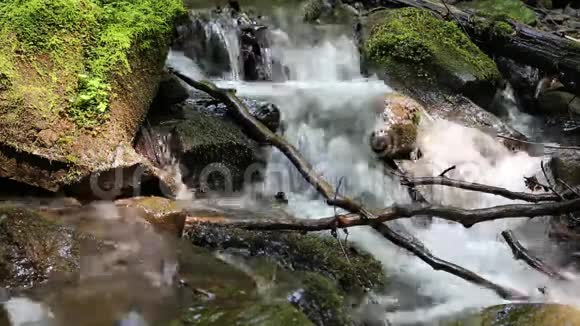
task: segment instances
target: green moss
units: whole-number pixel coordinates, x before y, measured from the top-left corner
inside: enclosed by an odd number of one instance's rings
[[[491,307],[484,310],[480,313],[459,320],[443,323],[447,326],[498,326],[502,325],[519,326],[553,326],[576,325],[580,322],[580,311],[573,307],[555,304],[508,304]]]
[[[374,22],[371,28],[370,36],[365,43],[365,51],[370,60],[386,68],[388,73],[392,73],[404,78],[409,73],[424,80],[433,80],[442,74],[469,74],[480,80],[497,80],[500,75],[495,63],[470,41],[470,40],[454,22],[448,22],[435,18],[429,11],[413,8],[404,8],[400,9],[380,11],[375,17],[368,17]]]
[[[281,261],[283,266],[292,270],[309,271],[319,273],[335,280],[346,293],[362,289],[381,289],[387,280],[380,262],[373,258],[370,254],[351,248],[346,248],[349,258],[345,257],[336,240],[332,237],[309,234],[305,235],[293,232],[281,234],[277,232],[260,232],[199,225],[189,229],[188,236],[195,245],[216,247],[221,249],[236,248],[249,250],[252,255],[274,257],[277,261]]]
[[[317,307],[300,307],[308,316],[310,320],[317,321],[324,321],[324,324],[333,325],[351,325],[352,322],[345,308],[344,298],[333,283],[327,279],[315,273],[308,273],[303,280],[304,284],[304,302]]]
[[[533,10],[529,9],[521,0],[477,0],[473,1],[462,2],[459,6],[465,8],[470,8],[475,10],[477,14],[486,17],[495,21],[499,21],[514,20],[525,24],[532,25],[536,23],[537,18]]]
[[[106,120],[110,97],[110,86],[116,75],[123,74],[129,71],[129,56],[136,53],[133,49],[136,44],[137,51],[154,51],[166,44],[171,30],[173,19],[183,11],[181,0],[145,0],[141,1],[115,0],[6,0],[0,6],[0,38],[10,41],[0,46],[0,76],[12,76],[20,69],[14,69],[19,63],[34,62],[41,63],[35,68],[40,72],[60,71],[60,75],[52,74],[51,79],[60,84],[49,91],[62,95],[63,90],[70,99],[65,111],[80,127],[92,127],[100,125]],[[0,85],[5,84],[5,77],[0,79]]]

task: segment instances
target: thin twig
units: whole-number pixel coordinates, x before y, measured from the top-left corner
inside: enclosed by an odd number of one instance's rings
[[[552,145],[544,143],[534,142],[519,139],[507,136],[501,135],[496,135],[496,137],[509,140],[527,144],[534,145],[540,145],[546,148],[549,148],[562,150],[566,149],[573,150],[580,150],[580,147],[576,146],[570,146]]]
[[[445,173],[446,174],[451,171],[456,169],[456,165],[454,165],[446,169],[441,173],[440,172],[439,177],[445,177]]]
[[[439,177],[402,178],[400,181],[401,185],[408,186],[439,185],[474,191],[486,193],[501,196],[508,199],[517,200],[521,200],[536,203],[541,202],[558,201],[562,198],[556,194],[548,193],[537,194],[522,192],[513,192],[501,187],[490,186],[482,184],[463,181],[439,176]]]

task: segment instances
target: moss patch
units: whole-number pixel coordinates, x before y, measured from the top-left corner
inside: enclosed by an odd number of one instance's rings
[[[14,159],[22,160],[22,166],[35,166],[48,161],[47,168],[37,168],[38,173],[34,175],[32,167],[26,171],[19,167],[0,170],[0,175],[55,191],[93,170],[109,168],[116,148],[131,141],[144,117],[155,94],[170,40],[173,22],[183,10],[181,0],[151,0],[139,1],[117,0],[7,0],[0,3],[0,112],[0,163],[8,167]],[[54,162],[67,163],[60,175],[49,177]],[[31,154],[25,160],[21,153]]]
[[[23,287],[31,286],[47,279],[51,273],[63,273],[68,274],[75,273],[79,267],[79,240],[78,235],[73,228],[50,221],[45,217],[31,210],[12,207],[0,207],[0,286]]]
[[[502,325],[519,326],[555,326],[576,325],[580,323],[580,311],[575,308],[569,306],[554,304],[510,304],[491,307],[476,315],[465,318],[458,321],[454,321],[443,324],[449,326],[468,326],[472,325],[485,326],[498,326]]]
[[[50,80],[46,88],[37,91],[42,93],[41,98],[66,96],[70,102],[59,103],[55,109],[62,109],[80,126],[94,127],[105,120],[110,98],[110,83],[115,74],[123,74],[130,70],[129,55],[136,43],[141,50],[153,49],[158,46],[163,47],[167,40],[173,19],[183,9],[180,0],[145,1],[101,0],[7,0],[0,8],[0,14],[3,18],[0,24],[0,37],[9,40],[9,46],[0,47],[0,74],[9,75],[17,80],[22,70],[13,68],[22,65],[32,65],[38,74]],[[26,93],[26,90],[15,90],[16,95]],[[20,77],[28,78],[28,74]]]
[[[524,2],[517,0],[477,0],[473,1],[461,2],[458,7],[474,9],[477,14],[491,19],[495,21],[504,21],[510,19],[525,24],[532,25],[536,23],[537,18],[533,10],[527,7]]]
[[[495,80],[500,78],[499,72],[494,62],[472,43],[469,39],[454,22],[447,22],[436,18],[429,11],[413,8],[404,8],[392,10],[383,10],[368,18],[371,23],[370,35],[365,44],[365,51],[370,60],[386,68],[387,72],[403,79],[410,77],[424,81],[434,81],[438,77],[445,77],[451,75],[470,75],[479,80]]]

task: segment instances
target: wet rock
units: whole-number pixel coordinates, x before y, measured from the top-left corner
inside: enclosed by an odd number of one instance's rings
[[[75,272],[79,267],[79,255],[78,236],[71,227],[50,220],[45,216],[29,209],[3,206],[0,210],[0,287],[31,287],[44,281],[52,275],[57,274],[69,275]]]
[[[538,69],[533,67],[521,64],[511,59],[503,57],[496,58],[496,60],[498,67],[502,74],[513,88],[518,101],[519,107],[524,110],[530,110],[530,108],[534,108],[536,104],[535,94],[537,86],[540,80],[540,73]]]
[[[175,160],[174,164],[178,162],[184,182],[191,187],[205,191],[211,191],[230,192],[240,190],[248,183],[255,181],[252,177],[256,176],[265,165],[264,150],[254,141],[247,136],[243,132],[235,123],[225,118],[201,113],[190,109],[183,111],[185,116],[181,119],[166,120],[152,126],[147,132],[147,137],[141,136],[137,141],[137,148],[143,150],[152,147],[158,147],[158,143],[165,144],[166,148],[160,148],[150,151],[145,151],[143,155],[152,155],[152,159],[165,156],[157,161],[164,162]]]
[[[281,121],[281,116],[279,108],[274,104],[265,101],[261,101],[247,98],[242,98],[242,101],[246,106],[254,117],[261,122],[272,131],[275,132],[279,129]],[[211,98],[203,94],[195,93],[196,95],[187,101],[187,106],[182,108],[188,110],[193,110],[200,112],[222,117],[232,118],[230,111],[226,105]],[[186,113],[181,114],[185,115]]]
[[[174,44],[174,50],[183,51],[186,56],[196,61],[205,73],[210,77],[222,78],[227,76],[233,79],[258,81],[272,80],[272,69],[273,61],[269,54],[269,44],[266,35],[267,27],[261,24],[257,18],[248,13],[229,6],[223,9],[208,11],[191,11],[189,15],[189,21],[177,27],[178,37]]]
[[[385,96],[384,109],[380,113],[376,128],[371,134],[370,139],[371,149],[380,157],[384,159],[408,159],[416,149],[417,131],[422,115],[425,119],[424,110],[421,105],[412,99],[399,94],[393,93]]]
[[[386,279],[382,271],[381,264],[368,254],[354,247],[346,248],[352,265],[344,259],[344,254],[337,245],[336,240],[330,237],[313,235],[304,235],[293,232],[286,233],[249,231],[204,225],[196,225],[191,229],[187,231],[186,236],[196,245],[209,248],[225,250],[229,249],[244,250],[251,256],[263,256],[273,258],[286,268],[293,270],[311,271],[325,276],[337,281],[341,288],[347,291],[358,289],[377,289],[382,287]]]
[[[180,103],[189,98],[189,94],[187,86],[182,82],[175,76],[173,74],[165,73],[160,83],[158,91],[152,105],[152,109],[162,110],[167,109],[172,105]]]
[[[555,180],[561,179],[568,184],[572,186],[580,185],[580,152],[573,150],[558,150],[551,159],[549,163],[549,168],[551,172],[554,179]]]
[[[486,309],[479,314],[457,321],[445,323],[443,325],[454,326],[466,326],[470,325],[491,326],[509,325],[512,326],[557,326],[574,325],[580,323],[580,311],[573,307],[564,305],[554,304],[510,304],[491,307]]]
[[[219,250],[246,262],[247,267],[268,283],[274,276],[278,281],[278,293],[287,295],[287,300],[295,305],[308,316],[315,325],[347,325],[351,323],[348,312],[351,304],[356,306],[361,300],[363,292],[371,289],[380,290],[387,281],[380,263],[369,255],[349,245],[346,249],[350,262],[344,259],[344,254],[333,238],[314,235],[304,235],[297,233],[257,232],[197,224],[187,231],[186,236],[196,245]],[[288,278],[288,274],[299,279],[298,283],[290,278],[285,286],[280,280]],[[270,262],[269,265],[255,262],[265,259]],[[269,267],[270,274],[264,274],[265,265]]]
[[[396,87],[419,88],[427,90],[435,88],[450,93],[461,93],[471,98],[486,109],[495,92],[495,88],[501,77],[495,63],[474,44],[469,39],[457,25],[437,19],[428,11],[414,8],[401,8],[403,9],[381,10],[370,14],[363,25],[364,45],[364,53],[372,67],[381,74],[389,77],[388,84]]]
[[[178,237],[182,235],[186,217],[186,213],[183,211],[183,207],[176,201],[170,199],[159,197],[132,197],[134,198],[118,200],[115,203],[118,207],[127,209],[127,215],[135,217],[149,223],[159,230],[166,231]]]
[[[554,91],[548,91],[540,95],[538,99],[538,103],[536,107],[538,112],[539,113],[547,115],[558,115],[570,113],[580,114],[580,98],[573,94],[563,91],[556,90]]]

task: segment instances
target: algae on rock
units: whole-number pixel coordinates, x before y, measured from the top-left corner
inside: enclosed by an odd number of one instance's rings
[[[403,8],[390,10],[382,10],[370,15],[368,22],[369,35],[364,44],[364,52],[371,62],[385,70],[387,74],[395,78],[409,82],[428,85],[439,82],[456,90],[464,86],[465,82],[475,81],[495,84],[501,77],[495,63],[474,44],[470,40],[454,22],[447,22],[436,18],[429,11],[415,8]]]
[[[183,9],[180,0],[149,0],[134,2],[115,0],[29,0],[25,1],[7,0],[0,4],[0,79],[0,127],[3,131],[0,136],[0,176],[55,191],[86,176],[90,173],[111,168],[113,152],[120,145],[130,144],[155,94],[167,52],[174,20],[178,18]],[[126,159],[132,163],[138,162],[141,158],[134,153]]]

